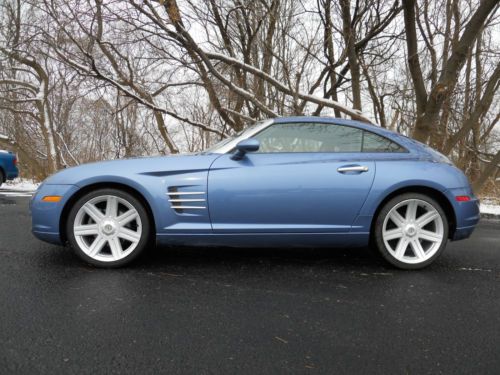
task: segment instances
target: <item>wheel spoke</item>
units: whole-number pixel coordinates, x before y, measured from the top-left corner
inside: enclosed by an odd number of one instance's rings
[[[423,227],[425,226],[436,219],[439,215],[437,211],[431,211],[427,212],[423,215],[419,217],[416,221],[417,225],[422,228]]]
[[[117,235],[118,237],[129,241],[133,243],[137,243],[140,239],[141,235],[140,232],[135,232],[129,229],[121,227],[118,232]]]
[[[108,240],[108,243],[110,247],[112,254],[115,259],[120,259],[123,251],[120,241],[118,237],[114,237],[114,238]]]
[[[125,225],[134,220],[138,217],[138,214],[136,210],[135,209],[131,209],[121,215],[116,219],[121,226]]]
[[[97,235],[98,233],[98,225],[96,224],[90,224],[86,225],[79,225],[74,227],[74,235],[76,236],[80,236]]]
[[[102,249],[106,243],[106,239],[105,238],[101,236],[97,236],[94,241],[90,247],[88,251],[88,255],[91,257],[93,257],[97,255]]]
[[[117,216],[118,208],[118,202],[117,197],[113,196],[109,196],[107,197],[106,210],[106,216],[109,217],[115,217]]]
[[[93,222],[99,223],[104,217],[104,216],[100,210],[94,205],[90,203],[86,203],[83,207],[84,211],[95,221]]]
[[[416,238],[411,241],[411,246],[416,257],[420,259],[424,259],[425,257],[425,252],[418,238]]]
[[[404,227],[405,223],[405,219],[401,216],[397,210],[393,210],[390,214],[389,217],[397,227],[402,228]]]
[[[407,210],[405,215],[405,219],[408,221],[409,220],[414,221],[416,218],[417,210],[418,206],[418,202],[414,200],[411,200],[408,204],[407,206]]]
[[[404,237],[400,239],[396,248],[396,253],[395,255],[397,259],[401,259],[403,258],[408,246],[409,241],[408,240],[408,239]]]
[[[385,231],[383,234],[383,238],[388,241],[391,240],[403,237],[404,233],[403,229],[401,228],[396,228],[394,229]]]
[[[421,230],[418,235],[418,238],[429,241],[434,243],[442,241],[442,235],[426,230]]]

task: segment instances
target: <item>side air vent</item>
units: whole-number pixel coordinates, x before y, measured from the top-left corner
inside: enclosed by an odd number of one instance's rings
[[[168,195],[171,206],[177,213],[181,213],[192,212],[196,210],[206,210],[206,198],[205,200],[206,193],[203,191],[184,191],[179,189],[179,187],[169,187],[167,195]]]

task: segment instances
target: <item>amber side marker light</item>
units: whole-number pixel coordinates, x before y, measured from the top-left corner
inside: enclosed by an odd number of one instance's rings
[[[60,196],[46,196],[42,198],[42,201],[47,202],[58,202],[63,198]]]
[[[471,200],[472,199],[468,196],[457,196],[455,197],[456,201],[461,202],[466,202]]]

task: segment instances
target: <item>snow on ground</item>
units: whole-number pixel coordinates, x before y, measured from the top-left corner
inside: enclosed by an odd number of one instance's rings
[[[0,191],[4,190],[24,192],[33,192],[37,189],[40,184],[33,181],[34,180],[28,179],[18,178],[13,180],[5,182],[0,188]]]
[[[498,216],[500,216],[500,205],[493,205],[485,204],[481,204],[480,206],[480,210],[482,214],[488,214]]]
[[[482,214],[486,214],[490,215],[499,216],[500,218],[500,198],[483,197],[480,201],[481,202],[480,206],[480,210]]]

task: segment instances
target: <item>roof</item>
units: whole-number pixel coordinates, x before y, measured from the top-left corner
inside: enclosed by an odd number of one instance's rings
[[[436,154],[436,151],[431,149],[427,146],[419,143],[397,132],[381,127],[378,125],[354,120],[331,117],[307,116],[295,116],[291,117],[279,117],[272,119],[274,123],[285,123],[306,122],[327,123],[331,124],[351,126],[376,133],[395,141],[409,150],[422,154]]]
[[[278,117],[273,119],[273,123],[315,122],[342,125],[352,126],[356,127],[384,135],[392,138],[392,136],[396,135],[400,136],[399,133],[383,128],[378,125],[360,121],[331,117],[309,116],[293,116],[291,117]]]

